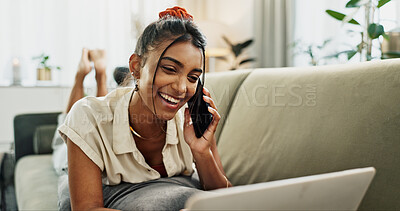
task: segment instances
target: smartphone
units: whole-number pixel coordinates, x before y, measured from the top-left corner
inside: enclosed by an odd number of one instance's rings
[[[213,118],[212,114],[208,111],[209,104],[204,101],[203,96],[204,96],[203,89],[203,84],[202,84],[200,79],[199,79],[196,90],[196,92],[194,95],[188,102],[189,111],[192,119],[193,124],[196,137],[198,138],[202,137],[204,133],[210,124]]]

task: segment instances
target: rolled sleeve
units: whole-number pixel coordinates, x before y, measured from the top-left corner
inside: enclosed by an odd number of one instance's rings
[[[102,172],[104,169],[104,163],[98,153],[97,150],[93,149],[81,136],[72,129],[69,127],[65,125],[61,125],[58,129],[64,141],[66,142],[67,138],[68,138],[84,152],[101,170]]]
[[[102,157],[102,144],[101,137],[96,128],[96,123],[91,116],[90,109],[86,109],[89,107],[84,98],[74,104],[71,110],[68,114],[64,123],[64,124],[59,127],[58,130],[64,142],[66,143],[68,138],[76,145],[103,171],[104,169],[104,163]]]

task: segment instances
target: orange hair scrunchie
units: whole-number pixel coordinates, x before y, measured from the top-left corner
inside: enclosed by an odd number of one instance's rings
[[[177,6],[176,6],[172,8],[167,8],[166,10],[159,13],[159,17],[160,19],[166,16],[167,15],[180,18],[185,19],[193,20],[193,16],[188,13],[184,8]]]

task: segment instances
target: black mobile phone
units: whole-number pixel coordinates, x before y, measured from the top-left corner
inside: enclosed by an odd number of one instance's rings
[[[208,110],[209,104],[204,101],[203,96],[204,96],[203,89],[203,84],[202,84],[200,79],[199,79],[196,90],[196,92],[192,98],[188,101],[189,112],[190,112],[193,124],[196,137],[198,138],[202,137],[202,136],[210,124],[212,120],[213,116],[212,115]]]

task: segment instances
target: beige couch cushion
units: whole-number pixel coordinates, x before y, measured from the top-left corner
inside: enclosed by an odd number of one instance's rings
[[[58,210],[57,202],[58,200],[57,193],[57,176],[55,170],[53,169],[51,155],[32,155],[21,158],[16,165],[15,176],[15,185],[17,201],[19,210]]]
[[[229,112],[230,107],[239,87],[252,70],[235,70],[235,71],[212,73],[206,73],[205,87],[209,90],[211,95],[213,99],[216,104],[218,111],[221,116],[221,119],[219,123],[217,128],[216,135],[217,142],[222,129]]]
[[[259,69],[252,72],[245,80],[239,89],[219,139],[219,152],[228,177],[235,185],[261,182],[369,166],[377,168],[377,174],[361,205],[361,209],[400,209],[400,155],[400,59],[375,62],[308,68]]]

